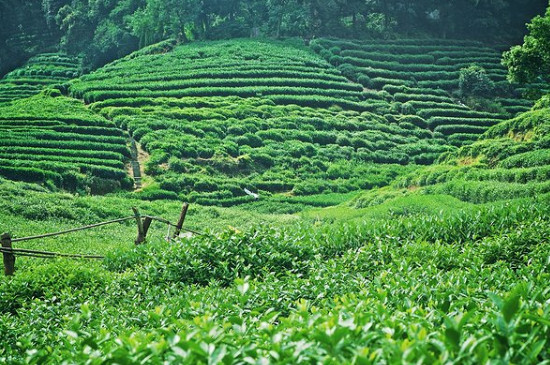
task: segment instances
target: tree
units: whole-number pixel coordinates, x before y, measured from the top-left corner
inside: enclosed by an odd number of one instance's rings
[[[202,3],[198,0],[146,0],[146,6],[137,10],[130,19],[130,23],[136,36],[140,39],[140,45],[144,46],[169,38],[174,38],[180,41],[188,41],[199,18]]]
[[[460,92],[463,97],[469,97],[486,98],[491,96],[495,90],[495,84],[488,76],[484,68],[476,65],[471,66],[460,71],[459,84]]]
[[[276,37],[292,35],[309,35],[309,31],[311,20],[308,9],[304,1],[294,0],[267,0],[267,8],[269,20],[269,32]]]
[[[525,36],[523,45],[514,47],[509,51],[504,54],[503,62],[508,68],[508,79],[513,82],[523,83],[550,82],[550,5],[544,16],[536,16],[528,26],[529,35]]]

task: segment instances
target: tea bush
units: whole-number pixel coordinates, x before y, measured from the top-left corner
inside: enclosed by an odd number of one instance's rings
[[[85,267],[62,260],[41,264],[33,270],[20,270],[13,279],[0,279],[3,315],[0,320],[5,345],[0,350],[0,359],[8,363],[106,362],[212,362],[237,363],[259,359],[275,363],[372,363],[397,361],[441,363],[458,359],[465,362],[512,361],[522,363],[543,363],[550,355],[544,344],[550,330],[548,298],[550,217],[548,196],[483,206],[465,206],[460,209],[424,210],[411,195],[406,205],[388,202],[384,214],[347,223],[340,222],[312,225],[308,222],[281,226],[266,226],[244,231],[228,229],[208,237],[197,237],[170,244],[160,242],[110,253],[104,264]],[[442,205],[425,197],[423,201]],[[17,300],[5,300],[17,294]]]

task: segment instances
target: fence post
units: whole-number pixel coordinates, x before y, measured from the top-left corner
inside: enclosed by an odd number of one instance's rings
[[[184,223],[189,205],[188,203],[184,203],[182,208],[180,216],[175,229],[174,236],[172,237],[176,238],[178,237],[180,233]]]
[[[144,238],[146,239],[149,228],[152,222],[152,218],[150,217],[145,217],[143,220]]]
[[[3,252],[3,256],[4,270],[6,276],[10,276],[14,274],[15,256],[13,253]],[[4,233],[1,237],[2,248],[12,249],[12,236],[8,233]]]
[[[135,245],[139,245],[143,243],[145,240],[145,235],[144,228],[140,213],[138,209],[139,208],[133,207],[132,210],[133,210],[137,225],[138,231],[138,235],[135,241]]]

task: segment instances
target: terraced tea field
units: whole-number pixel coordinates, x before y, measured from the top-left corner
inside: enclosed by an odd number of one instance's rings
[[[114,123],[91,112],[79,101],[56,95],[54,90],[25,99],[18,100],[0,106],[0,176],[15,180],[42,183],[54,189],[58,187],[73,191],[90,189],[91,193],[104,193],[121,187],[128,188],[133,184],[125,172],[124,161],[129,155],[124,134]]]
[[[414,214],[416,207],[399,208],[399,201],[413,195],[446,197],[431,208],[436,210],[438,205],[447,205],[453,201],[470,204],[484,204],[521,198],[546,199],[550,190],[550,111],[546,105],[538,105],[531,111],[491,128],[484,134],[483,139],[442,156],[440,163],[421,168],[403,177],[399,178],[389,186],[377,191],[362,193],[344,205],[354,209],[342,212],[339,207],[322,213],[316,211],[312,212],[311,216],[329,217],[346,215],[350,217],[361,217],[372,212],[373,208],[383,203],[393,207],[397,214]],[[456,205],[452,209],[460,209]]]
[[[242,190],[260,191],[261,195],[290,192],[296,195],[306,195],[330,192],[344,193],[386,184],[396,176],[409,170],[401,166],[411,163],[428,164],[450,148],[443,138],[433,138],[432,132],[414,124],[417,118],[405,117],[390,121],[382,115],[391,113],[385,92],[367,91],[359,84],[350,81],[337,69],[305,47],[283,42],[239,40],[222,42],[195,43],[157,54],[158,49],[145,50],[115,62],[72,83],[69,90],[73,97],[85,99],[91,109],[100,113],[131,133],[151,155],[145,171],[158,181],[161,189],[180,193],[186,198],[205,204],[233,204],[254,200]]]
[[[412,40],[361,42],[342,41],[323,39],[314,42],[312,46],[319,54],[336,66],[351,79],[362,84],[366,90],[386,91],[386,100],[392,103],[393,110],[399,113],[415,115],[421,118],[415,119],[417,125],[435,132],[433,136],[444,139],[451,145],[460,146],[474,142],[490,127],[518,113],[526,111],[532,106],[532,102],[521,98],[521,90],[509,84],[506,78],[507,71],[501,64],[501,53],[480,43],[468,41],[422,40]],[[456,93],[459,87],[460,70],[474,64],[483,67],[495,85],[495,110],[483,111],[473,110],[462,103]]]
[[[36,1],[0,0],[0,197],[0,365],[52,364],[371,365],[467,365],[550,364],[550,77],[550,8],[546,0],[450,1],[350,1],[48,0]]]
[[[354,192],[387,184],[415,169],[414,165],[428,165],[457,147],[474,142],[487,129],[521,111],[529,109],[530,101],[519,98],[520,91],[511,87],[505,79],[505,69],[500,65],[500,53],[472,41],[419,41],[417,40],[384,41],[370,43],[317,39],[310,48],[292,42],[234,40],[177,46],[170,40],[144,49],[62,86],[73,97],[84,100],[90,107],[86,112],[95,121],[91,124],[83,124],[77,132],[58,124],[57,115],[49,122],[32,122],[32,129],[24,135],[37,139],[26,147],[39,148],[33,145],[43,138],[66,140],[73,138],[72,143],[83,140],[106,144],[98,150],[116,152],[105,159],[82,150],[76,161],[74,147],[62,147],[69,150],[60,156],[41,158],[47,154],[43,151],[31,159],[26,152],[22,136],[25,119],[15,123],[4,113],[6,141],[19,140],[19,149],[6,151],[3,160],[12,152],[21,163],[18,168],[43,168],[50,160],[60,164],[53,175],[79,165],[77,174],[86,174],[131,186],[123,172],[123,154],[127,154],[122,130],[127,130],[150,157],[142,161],[146,174],[154,178],[154,183],[144,197],[177,198],[207,204],[227,206],[255,201],[253,197],[245,191],[259,193],[261,197],[284,193],[273,200],[286,204],[324,206],[340,202]],[[58,84],[79,73],[75,59],[53,54],[40,55],[30,60],[27,66],[6,76],[5,85],[32,85],[34,92],[46,85]],[[498,109],[491,112],[473,110],[461,102],[456,92],[460,69],[474,63],[483,66],[497,87]],[[70,178],[44,177],[40,173],[34,180],[55,180],[54,186],[71,186],[71,190],[91,185],[82,181],[65,183]],[[3,162],[12,169],[20,162]],[[13,92],[13,98],[31,95]],[[32,118],[43,119],[39,110]],[[89,138],[83,135],[96,128]],[[94,124],[100,120],[101,129]],[[98,190],[112,190],[114,186]]]
[[[32,57],[25,65],[7,74],[0,81],[0,103],[28,97],[38,94],[42,90],[47,87],[64,83],[81,75],[81,60],[77,57],[54,53],[46,53]]]
[[[444,163],[423,169],[406,178],[399,184],[403,187],[424,186],[426,192],[432,194],[447,194],[469,202],[480,203],[524,197],[536,197],[550,192],[550,142],[549,135],[550,129],[549,108],[543,108],[527,113],[493,127],[484,135],[484,139],[445,156]]]

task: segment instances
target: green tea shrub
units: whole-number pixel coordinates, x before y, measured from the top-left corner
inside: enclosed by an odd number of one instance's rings
[[[166,190],[158,189],[148,189],[136,194],[139,199],[152,201],[161,200],[178,200],[178,196],[175,192]]]

